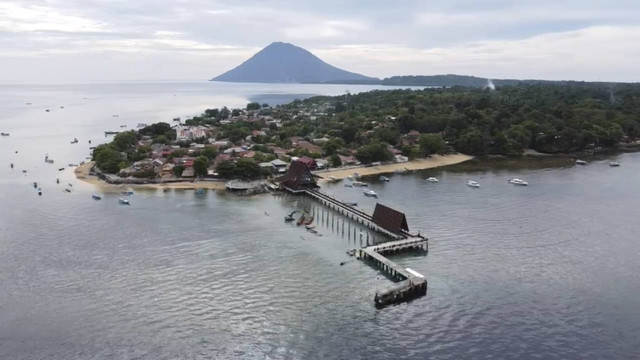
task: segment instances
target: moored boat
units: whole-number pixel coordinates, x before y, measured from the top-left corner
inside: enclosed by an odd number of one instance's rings
[[[439,181],[437,178],[433,177],[430,177],[425,180],[431,182],[435,183]]]
[[[387,177],[383,175],[382,174],[379,178],[379,181],[388,182],[391,180]]]
[[[125,205],[130,205],[130,204],[129,200],[121,198],[118,199],[118,200],[120,204]]]
[[[365,196],[373,197],[377,197],[378,194],[374,191],[370,189],[364,189],[363,192]]]
[[[92,197],[94,200],[101,200],[102,198],[101,196],[97,194],[93,194]]]
[[[352,185],[356,187],[365,187],[369,185],[367,183],[358,181],[354,181]]]
[[[130,190],[126,191],[124,191],[123,190],[122,195],[130,196],[134,194],[134,192]]]
[[[79,142],[77,138],[73,138],[75,139],[72,141],[71,140],[71,144],[74,144]]]
[[[1,133],[0,134],[2,136],[8,136],[11,134],[3,132]]]
[[[467,186],[475,188],[479,188],[480,186],[481,185],[477,182],[472,180],[468,180],[466,183]]]
[[[587,165],[588,163],[588,162],[584,160],[579,159],[575,161],[576,164],[581,165]]]
[[[620,163],[618,162],[613,161],[609,163],[609,166],[614,167],[619,167],[620,165]]]
[[[524,186],[528,186],[528,182],[525,181],[521,179],[517,178],[513,178],[513,179],[508,180],[508,182],[515,185]]]

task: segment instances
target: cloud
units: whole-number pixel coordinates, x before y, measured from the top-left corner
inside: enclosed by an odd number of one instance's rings
[[[98,32],[105,31],[106,24],[79,16],[69,15],[64,15],[52,8],[41,6],[25,6],[9,3],[0,3],[0,32],[41,32],[45,31],[66,32]]]
[[[317,21],[310,23],[306,23],[282,29],[283,35],[289,39],[312,39],[335,38],[339,37],[346,38],[353,38],[358,33],[366,31],[369,27],[364,22],[356,21],[344,21],[327,20],[323,21]]]

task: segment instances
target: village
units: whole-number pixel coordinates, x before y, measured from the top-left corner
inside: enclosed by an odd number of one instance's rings
[[[117,132],[111,143],[98,146],[93,151],[93,158],[103,179],[111,183],[144,183],[185,181],[213,179],[240,179],[249,180],[281,176],[286,173],[291,163],[298,161],[315,173],[337,168],[348,169],[363,166],[379,166],[385,164],[403,164],[420,154],[425,145],[421,143],[421,134],[414,130],[400,136],[395,147],[384,141],[389,137],[387,127],[392,127],[396,118],[388,116],[382,120],[360,120],[356,126],[332,128],[333,122],[343,122],[335,108],[340,106],[326,102],[321,104],[296,101],[289,105],[272,107],[265,104],[251,103],[244,109],[208,109],[203,114],[183,121],[177,117],[170,123],[158,123],[142,127],[135,131]]]

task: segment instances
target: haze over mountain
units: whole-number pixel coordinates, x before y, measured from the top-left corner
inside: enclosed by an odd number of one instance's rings
[[[274,42],[269,45],[235,68],[212,79],[212,81],[233,82],[287,83],[314,83],[360,81],[379,81],[378,79],[340,69],[325,62],[307,50],[288,43]]]

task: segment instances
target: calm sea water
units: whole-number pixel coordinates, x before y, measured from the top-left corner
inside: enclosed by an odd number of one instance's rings
[[[137,191],[126,208],[117,204],[118,194],[105,194],[102,202],[90,199],[97,189],[74,179],[71,169],[57,168],[88,157],[89,146],[105,140],[102,131],[200,113],[205,107],[240,106],[249,101],[285,101],[308,94],[340,94],[346,86],[233,84],[200,83],[147,83],[0,87],[0,130],[12,135],[0,139],[0,359],[183,359],[235,358],[348,359],[477,359],[481,358],[602,359],[640,359],[640,224],[638,220],[640,159],[637,153],[611,156],[622,163],[621,168],[609,168],[608,159],[595,159],[587,166],[575,166],[570,160],[532,161],[525,163],[475,163],[391,177],[389,184],[371,180],[380,202],[407,212],[409,227],[431,237],[430,253],[425,256],[403,255],[394,260],[426,275],[430,283],[427,296],[377,311],[371,302],[376,288],[390,284],[377,270],[346,256],[345,251],[367,242],[367,232],[304,198],[267,195],[243,198],[215,191],[198,196],[191,191]],[[323,190],[371,212],[377,201],[339,183],[326,185]],[[282,221],[287,212],[303,208],[316,213],[320,237]],[[529,180],[530,187],[514,187],[506,181],[513,176]],[[481,182],[480,190],[464,186],[468,178]],[[52,166],[43,162],[45,152],[56,161]],[[436,175],[441,181],[434,185],[423,180]],[[40,198],[32,185],[35,180],[44,192]],[[349,86],[351,93],[370,88]],[[62,191],[72,183],[72,194]],[[79,144],[69,144],[77,136]]]

